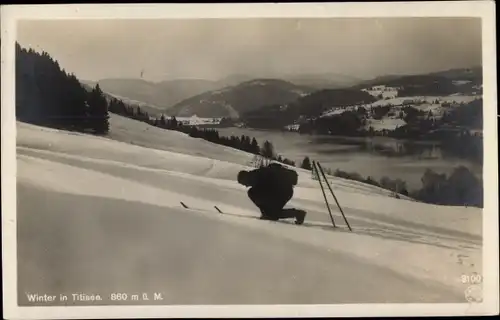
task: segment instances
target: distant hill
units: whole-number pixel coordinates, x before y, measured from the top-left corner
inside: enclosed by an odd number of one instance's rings
[[[286,125],[292,124],[302,118],[313,118],[318,117],[327,110],[338,107],[346,107],[354,105],[370,103],[376,101],[374,97],[365,91],[354,89],[323,89],[304,96],[286,105],[275,105],[262,107],[258,109],[249,111],[242,115],[242,121],[247,125],[254,128],[279,129]]]
[[[360,104],[370,103],[376,101],[375,97],[364,91],[347,88],[342,89],[326,89],[317,91],[307,96],[304,96],[293,104],[299,111],[301,115],[310,116],[317,116],[321,114],[326,110],[337,107],[345,107]]]
[[[299,74],[284,76],[281,78],[297,85],[310,87],[316,89],[330,89],[343,88],[350,87],[363,82],[365,80],[350,76],[342,74],[332,73],[327,73],[323,74]]]
[[[440,76],[452,80],[457,80],[455,81],[466,80],[471,81],[477,83],[482,83],[482,79],[483,75],[481,66],[477,66],[475,67],[467,68],[453,69],[437,72],[431,73],[430,75]]]
[[[234,86],[226,87],[222,89],[209,91],[199,95],[194,96],[179,103],[171,108],[166,112],[170,115],[181,116],[187,116],[196,115],[202,117],[230,117],[237,118],[240,114],[254,110],[264,106],[278,104],[287,104],[313,91],[313,89],[302,86],[298,86],[286,81],[275,79],[254,79],[256,80],[247,81]]]
[[[299,98],[291,103],[270,105],[249,111],[241,115],[241,120],[247,127],[280,130],[286,128],[296,131],[299,125],[301,132],[305,132],[318,130],[326,134],[363,135],[362,131],[379,132],[386,130],[394,130],[409,124],[418,126],[419,120],[440,121],[447,124],[455,122],[465,127],[474,129],[483,128],[477,119],[481,119],[482,69],[478,67],[447,70],[425,74],[413,75],[384,75],[349,88],[329,89],[319,90]],[[459,106],[461,111],[455,116],[453,112]]]
[[[257,78],[264,78],[266,77],[261,77],[253,76],[242,74],[232,74],[227,76],[216,81],[218,88],[222,88],[230,86],[235,86],[241,83],[245,82],[250,81]]]
[[[115,94],[108,93],[103,91],[105,97],[108,102],[113,98],[117,99],[124,103],[126,106],[134,108],[140,107],[141,110],[147,112],[149,115],[158,117],[166,111],[160,107],[150,104],[146,103],[142,101],[135,100]],[[91,91],[95,87],[96,83],[88,82],[90,81],[86,81],[81,83],[87,91]]]
[[[218,80],[194,79],[177,79],[158,82],[147,81],[142,79],[132,79],[108,78],[97,81],[81,81],[92,86],[98,83],[103,91],[117,97],[140,102],[164,111],[177,104],[187,99],[206,92],[234,86],[251,81],[259,77],[242,74],[233,74]],[[308,87],[316,90],[334,88],[342,88],[352,86],[363,81],[363,80],[346,75],[330,73],[332,74],[301,74],[285,75],[273,78],[288,82],[300,87]]]
[[[427,87],[424,91],[429,89],[428,87],[437,84],[443,89],[438,94],[449,94],[455,92],[449,92],[455,90],[456,84],[457,81],[470,82],[471,85],[482,85],[482,67],[473,67],[471,68],[459,68],[423,74],[399,75],[386,75],[377,77],[369,80],[363,81],[353,86],[355,88],[367,88],[380,85],[396,87],[407,86],[425,86]]]
[[[103,91],[116,96],[142,102],[162,110],[165,110],[183,100],[190,97],[207,91],[216,89],[222,87],[219,83],[214,81],[199,79],[183,79],[164,81],[156,83],[139,79],[103,79],[98,82]],[[95,85],[95,82],[90,81],[86,81],[86,84]]]
[[[337,73],[292,73],[288,74],[284,73],[285,74],[276,74],[272,76],[253,76],[242,74],[236,74],[230,75],[217,81],[221,88],[227,86],[233,86],[256,79],[278,79],[292,83],[298,86],[305,86],[316,90],[323,89],[329,89],[350,87],[366,80],[343,74]]]
[[[353,87],[356,88],[366,88],[377,85],[384,85],[387,81],[391,81],[405,76],[402,75],[381,75],[383,76],[378,76],[372,79],[366,80],[354,85]]]
[[[195,114],[201,117],[216,117],[225,116],[238,117],[243,113],[267,106],[288,104],[307,94],[325,89],[350,89],[355,90],[368,89],[375,86],[397,87],[399,96],[435,95],[440,96],[455,94],[480,94],[482,82],[482,67],[473,67],[440,71],[426,74],[408,75],[384,75],[368,80],[359,79],[348,75],[332,73],[316,74],[285,74],[273,79],[264,78],[260,79],[254,79],[244,74],[233,74],[219,80],[191,79],[180,79],[157,82],[152,82],[139,79],[103,79],[98,81],[102,90],[110,95],[139,106],[149,113],[153,114],[166,113],[170,115],[189,116]],[[86,83],[95,86],[95,82],[83,81]]]
[[[104,79],[97,81],[84,81],[88,84],[94,86],[97,82],[101,88],[104,92],[129,98],[130,99],[144,102],[149,103],[156,105],[158,101],[154,101],[155,85],[154,83],[140,79]],[[159,105],[163,107],[160,103]]]

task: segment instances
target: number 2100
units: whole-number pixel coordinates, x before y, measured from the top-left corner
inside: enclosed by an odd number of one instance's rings
[[[482,276],[476,273],[474,273],[470,275],[462,275],[461,278],[462,283],[466,284],[467,283],[477,284],[482,282]]]

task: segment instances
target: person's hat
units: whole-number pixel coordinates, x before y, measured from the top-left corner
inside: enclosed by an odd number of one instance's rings
[[[237,176],[238,183],[242,184],[243,185],[248,186],[249,184],[249,172],[243,170],[239,172]]]

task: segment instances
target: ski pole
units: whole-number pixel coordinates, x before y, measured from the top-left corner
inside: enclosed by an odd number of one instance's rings
[[[321,167],[320,163],[316,163],[319,168],[324,179],[336,203],[339,208],[342,215],[350,231],[352,231],[352,230],[340,205],[332,189],[324,172],[322,167]]]
[[[324,190],[323,186],[321,182],[321,178],[315,161],[313,161],[313,169],[315,172],[317,176],[322,192],[325,202],[329,214],[334,228],[336,228],[336,227],[330,207]]]

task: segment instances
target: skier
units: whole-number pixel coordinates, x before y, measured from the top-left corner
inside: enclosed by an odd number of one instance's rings
[[[238,182],[243,185],[251,187],[247,193],[252,202],[260,209],[261,215],[260,219],[267,220],[271,220],[275,221],[281,219],[292,218],[296,219],[296,224],[302,224],[306,215],[305,211],[293,209],[283,209],[286,204],[293,196],[293,187],[297,184],[298,176],[295,171],[284,167],[277,163],[272,163],[266,167],[262,167],[251,171],[240,171],[237,178]]]

